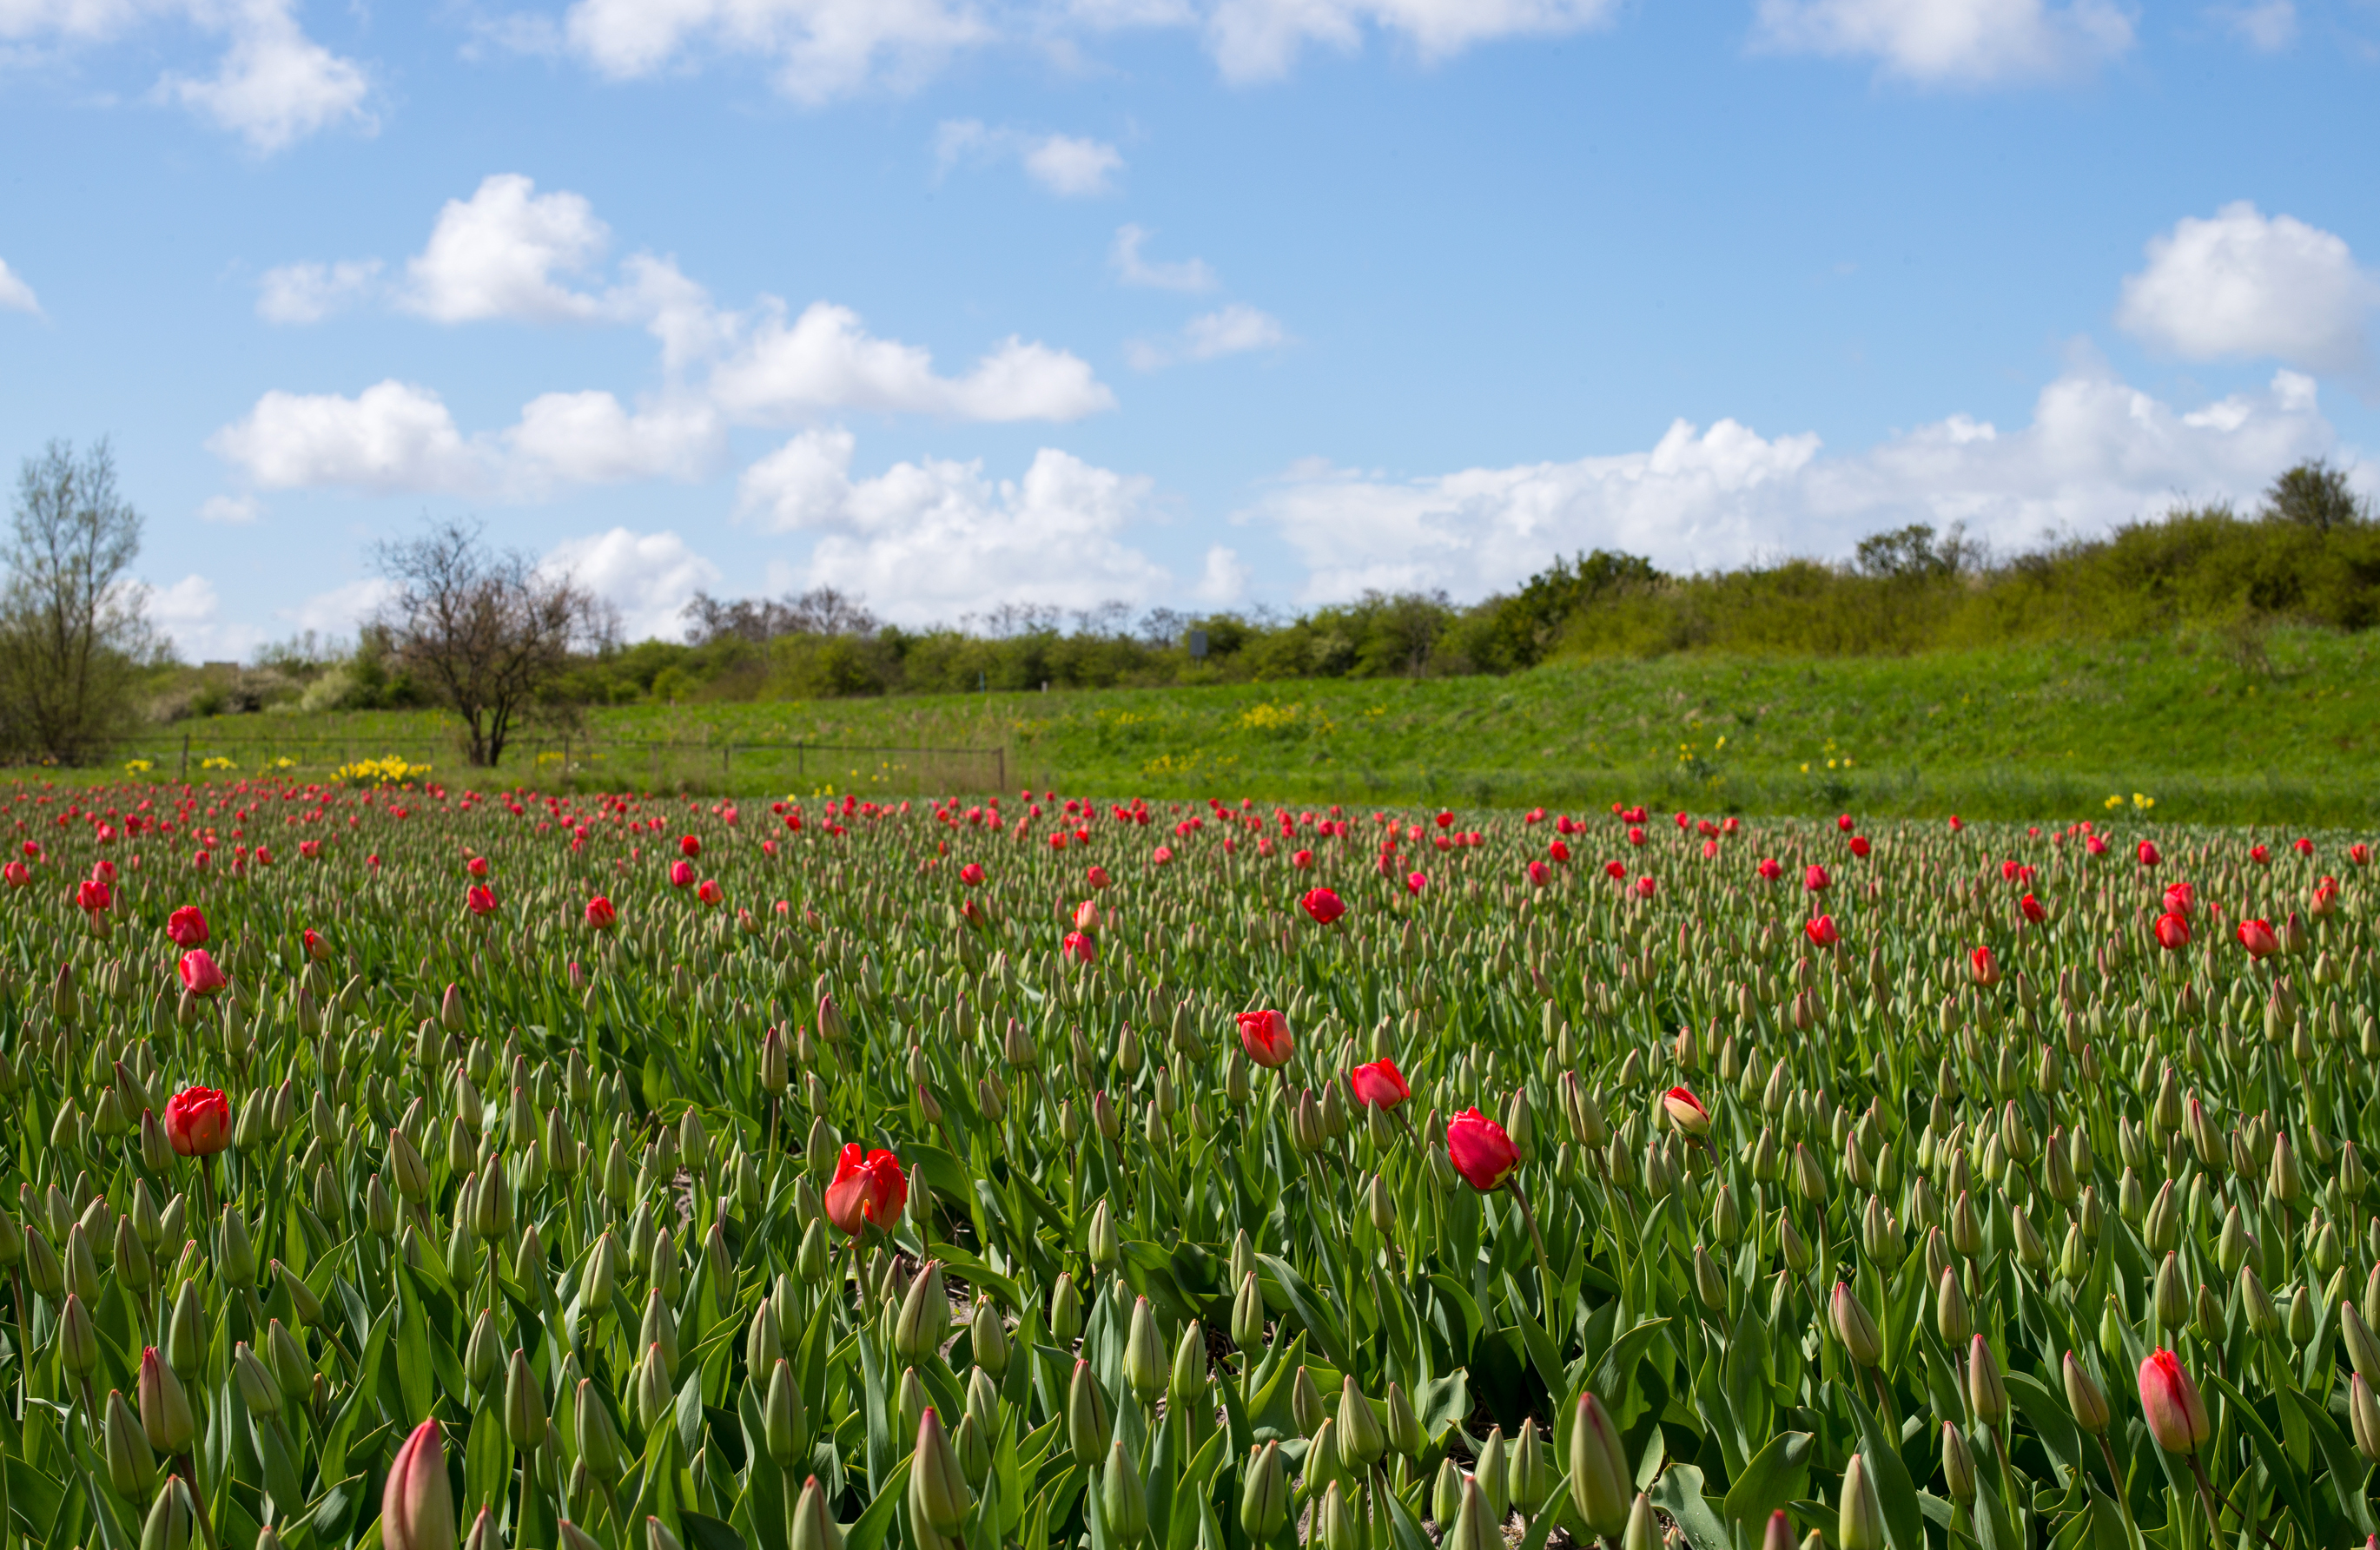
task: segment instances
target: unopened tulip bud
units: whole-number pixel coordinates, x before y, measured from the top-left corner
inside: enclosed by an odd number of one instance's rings
[[[1837,1282],[1828,1306],[1833,1328],[1847,1355],[1857,1366],[1875,1367],[1881,1362],[1883,1351],[1881,1336],[1871,1315],[1846,1282]]]
[[[2104,1433],[2110,1422],[2108,1404],[2104,1392],[2070,1350],[2063,1358],[2062,1373],[2065,1390],[2075,1423],[2086,1434],[2096,1435]]]
[[[2380,1464],[2380,1402],[2375,1402],[2374,1391],[2365,1378],[2359,1374],[2350,1376],[2349,1387],[2349,1408],[2353,1445],[2368,1463]]]
[[[913,1517],[946,1537],[962,1533],[972,1500],[958,1457],[935,1410],[929,1406],[920,1417],[908,1483],[908,1503]]]
[[[1100,1502],[1104,1525],[1115,1543],[1127,1548],[1135,1545],[1148,1535],[1149,1521],[1142,1483],[1124,1444],[1119,1439],[1111,1446],[1100,1483]]]
[[[1840,1491],[1837,1542],[1842,1550],[1885,1550],[1885,1538],[1880,1502],[1864,1456],[1853,1454],[1844,1472]]]
[[[2198,1390],[2173,1351],[2158,1349],[2142,1362],[2139,1377],[2140,1397],[2145,1421],[2156,1443],[2168,1452],[2192,1453],[2211,1436],[2210,1420]]]
[[[1146,1296],[1136,1298],[1129,1318],[1127,1339],[1123,1360],[1123,1371],[1125,1382],[1144,1406],[1151,1405],[1165,1387],[1168,1375],[1166,1360],[1149,1303]]]
[[[1946,1421],[1941,1427],[1941,1462],[1948,1488],[1954,1501],[1962,1508],[1972,1506],[1976,1496],[1975,1465],[1972,1451],[1956,1424]]]
[[[1253,1350],[1263,1342],[1265,1324],[1265,1306],[1255,1272],[1251,1270],[1242,1278],[1233,1306],[1231,1333],[1233,1344],[1243,1350]]]
[[[1166,1391],[1171,1404],[1178,1410],[1192,1406],[1204,1397],[1208,1388],[1208,1359],[1204,1332],[1199,1323],[1194,1319],[1185,1326],[1176,1345],[1169,1373]]]
[[[2380,1382],[2380,1340],[2375,1340],[2374,1332],[2352,1302],[2342,1301],[2339,1304],[2339,1321],[2342,1342],[2352,1371],[2362,1377],[2367,1384]]]
[[[1110,1437],[1110,1423],[1107,1404],[1087,1361],[1076,1361],[1070,1383],[1066,1414],[1066,1429],[1070,1447],[1077,1463],[1088,1468],[1101,1465]]]
[[[1070,1345],[1081,1334],[1082,1321],[1080,1299],[1071,1272],[1062,1272],[1053,1285],[1050,1298],[1048,1322],[1052,1342],[1062,1348]]]
[[[169,1476],[152,1502],[140,1534],[140,1550],[189,1550],[198,1511],[194,1496],[179,1476]]]
[[[1665,1542],[1648,1496],[1639,1492],[1631,1502],[1625,1528],[1621,1537],[1621,1550],[1660,1550]]]
[[[1501,1516],[1491,1511],[1483,1483],[1475,1473],[1465,1480],[1453,1524],[1441,1542],[1441,1550],[1499,1550],[1504,1543],[1500,1530]]]
[[[78,1378],[87,1377],[96,1365],[98,1358],[97,1334],[91,1319],[80,1298],[68,1292],[53,1338],[60,1361],[69,1374]]]
[[[1261,1544],[1279,1535],[1288,1521],[1290,1488],[1286,1465],[1281,1457],[1278,1442],[1267,1442],[1257,1450],[1245,1474],[1240,1507],[1240,1524],[1250,1539]]]
[[[1342,1394],[1337,1415],[1337,1436],[1342,1457],[1360,1471],[1368,1471],[1386,1452],[1389,1440],[1370,1403],[1360,1391],[1352,1374],[1342,1377]]]
[[[155,1487],[156,1466],[154,1453],[138,1420],[119,1391],[111,1390],[103,1406],[103,1447],[109,1482],[118,1496],[130,1503],[147,1499]]]
[[[969,1338],[974,1362],[997,1379],[1005,1374],[1010,1361],[1010,1346],[999,1307],[988,1298],[978,1295],[969,1326]]]
[[[794,1511],[790,1540],[790,1550],[843,1550],[844,1537],[827,1504],[825,1495],[815,1476],[808,1479]]]
[[[433,1419],[422,1422],[400,1447],[386,1482],[380,1523],[381,1540],[386,1550],[455,1550],[456,1541],[455,1511],[446,1471],[439,1423]]]
[[[153,1346],[143,1350],[137,1385],[137,1396],[144,1435],[153,1451],[172,1457],[188,1452],[196,1435],[195,1419],[179,1378]]]
[[[1597,1535],[1609,1539],[1624,1529],[1634,1477],[1615,1427],[1593,1393],[1582,1394],[1573,1419],[1570,1448],[1570,1476],[1572,1504],[1579,1518]]]
[[[506,1432],[513,1447],[525,1453],[532,1450],[543,1442],[548,1429],[548,1417],[543,1392],[524,1352],[516,1349],[508,1363],[504,1397]]]
[[[1390,1445],[1401,1456],[1417,1462],[1427,1445],[1427,1435],[1401,1383],[1391,1382],[1388,1387],[1386,1404],[1388,1413],[1386,1432]]]
[[[938,1351],[948,1333],[950,1322],[949,1296],[939,1262],[929,1261],[909,1288],[895,1321],[893,1347],[905,1362],[915,1362]]]

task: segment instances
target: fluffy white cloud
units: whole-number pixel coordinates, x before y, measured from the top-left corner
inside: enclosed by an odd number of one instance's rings
[[[273,322],[298,324],[318,322],[367,296],[382,267],[378,259],[332,263],[302,262],[270,269],[261,277],[257,306],[259,315]]]
[[[565,17],[565,46],[604,76],[630,79],[686,67],[707,55],[763,58],[773,64],[778,89],[798,102],[816,104],[876,86],[909,88],[931,74],[953,52],[989,41],[994,35],[971,5],[942,0],[577,0]]]
[[[1648,451],[1394,481],[1324,466],[1299,467],[1237,519],[1273,526],[1307,562],[1307,599],[1341,599],[1367,587],[1441,587],[1469,596],[1515,584],[1557,553],[1602,547],[1645,554],[1671,570],[1727,565],[1779,551],[1840,554],[1865,532],[1914,520],[1965,523],[1975,535],[2004,544],[2035,541],[2046,529],[2091,531],[2152,512],[2180,498],[2248,500],[2283,468],[2336,445],[2310,379],[2283,370],[2266,389],[2184,412],[2117,381],[2096,360],[2082,360],[2041,392],[2031,425],[2010,432],[1961,415],[1849,456],[1822,458],[1815,435],[1765,437],[1730,419],[1701,430],[1680,420]]]
[[[263,643],[264,633],[254,626],[223,621],[218,590],[208,578],[193,573],[165,587],[148,587],[145,603],[148,619],[186,660],[238,660]]]
[[[1020,480],[990,480],[979,462],[936,460],[897,464],[878,477],[852,478],[853,438],[840,429],[803,432],[746,471],[739,489],[742,510],[766,527],[818,532],[805,578],[864,596],[877,612],[904,624],[944,620],[1002,601],[1087,608],[1114,599],[1138,602],[1165,595],[1171,575],[1120,536],[1148,517],[1152,481],[1094,466],[1058,450],[1042,449]]]
[[[2217,7],[2210,13],[2259,52],[2277,53],[2285,50],[2296,40],[2299,20],[2293,0],[2258,0],[2254,3],[2229,7]]]
[[[1244,598],[1253,578],[1253,570],[1232,548],[1217,545],[1209,548],[1195,591],[1199,600],[1214,607],[1229,606]]]
[[[1181,358],[1202,361],[1236,354],[1272,348],[1285,342],[1287,334],[1277,319],[1253,307],[1233,303],[1191,320],[1183,329],[1178,342],[1133,341],[1126,345],[1128,362],[1139,370],[1156,369]]]
[[[718,404],[738,418],[775,424],[837,408],[933,414],[972,420],[1074,419],[1114,407],[1114,396],[1074,354],[1013,336],[1001,344],[964,378],[938,376],[927,349],[871,336],[851,309],[822,302],[812,304],[788,325],[781,305],[772,304],[739,348],[715,369],[710,387]]]
[[[341,487],[382,493],[442,490],[468,492],[485,488],[489,472],[482,454],[465,441],[438,394],[391,378],[354,396],[267,392],[247,417],[217,432],[207,443],[210,450],[237,467],[258,487],[268,489]]]
[[[700,401],[671,400],[631,414],[610,392],[545,394],[525,406],[518,423],[504,434],[510,446],[526,466],[521,471],[529,477],[568,483],[598,483],[657,478],[698,480],[725,451],[725,428],[714,408]]]
[[[1878,60],[1888,74],[1924,82],[1975,85],[2069,76],[2088,70],[2128,53],[2135,39],[2131,14],[2111,0],[1760,0],[1755,37],[1762,45],[1783,51]]]
[[[309,597],[293,607],[277,611],[278,616],[296,629],[334,636],[348,633],[378,613],[383,605],[394,599],[398,589],[395,583],[382,577],[367,577]]]
[[[1208,42],[1223,76],[1237,82],[1273,79],[1287,73],[1304,45],[1311,42],[1347,51],[1359,47],[1366,26],[1402,36],[1427,61],[1441,60],[1481,43],[1512,37],[1560,35],[1597,26],[1617,12],[1616,0],[1215,0],[1204,18]]]
[[[606,532],[565,541],[544,557],[541,566],[550,573],[565,573],[619,610],[625,635],[630,639],[678,636],[683,629],[681,611],[696,591],[717,587],[722,573],[710,561],[693,551],[674,530],[642,535],[621,527]]]
[[[564,190],[539,196],[531,178],[515,173],[488,176],[469,200],[451,200],[443,206],[424,251],[407,262],[407,284],[400,300],[407,309],[443,323],[504,318],[565,321],[593,318],[602,309],[601,300],[556,283],[555,272],[580,273],[601,257],[610,236],[584,197]]]
[[[270,153],[326,127],[347,123],[370,132],[374,125],[366,104],[370,84],[362,67],[311,41],[295,18],[296,0],[6,0],[0,4],[0,42],[72,48],[106,44],[159,23],[175,23],[224,42],[225,47],[212,76],[197,79],[169,70],[157,83],[157,97],[179,103],[247,139],[255,149]]]
[[[169,75],[161,83],[162,91],[247,139],[257,150],[270,153],[333,125],[352,123],[368,131],[376,126],[364,105],[370,87],[362,68],[308,38],[292,13],[292,0],[236,0],[212,4],[191,0],[189,13],[203,25],[218,18],[230,43],[212,77],[195,80]]]
[[[2380,297],[2380,277],[2359,268],[2344,239],[2286,215],[2265,218],[2252,202],[2225,205],[2212,219],[2186,218],[2147,244],[2148,267],[2124,280],[2117,319],[2119,325],[2154,345],[2190,359],[2271,356],[2318,370],[2354,371],[2367,365],[2365,322]]]
[[[15,310],[40,315],[41,309],[33,290],[21,277],[12,272],[5,260],[0,260],[0,310]]]
[[[261,503],[250,496],[219,496],[208,498],[199,508],[198,515],[201,521],[228,526],[246,526],[260,520],[264,513]]]
[[[1118,229],[1110,259],[1121,282],[1128,285],[1192,292],[1212,289],[1218,282],[1212,269],[1197,258],[1176,261],[1151,260],[1143,256],[1142,248],[1154,234],[1134,224],[1127,224]]]
[[[978,119],[946,120],[938,127],[935,144],[938,171],[943,174],[963,163],[983,163],[1013,158],[1018,161],[1026,174],[1046,190],[1061,197],[1092,197],[1113,191],[1113,177],[1124,165],[1124,158],[1114,145],[1093,139],[1058,134],[1036,135],[1012,128],[989,127]]]

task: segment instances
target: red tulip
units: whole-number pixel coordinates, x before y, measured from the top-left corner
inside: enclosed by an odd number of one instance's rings
[[[484,856],[474,855],[467,860],[466,868],[468,875],[475,878],[485,878],[490,873],[490,864]]]
[[[1541,888],[1547,884],[1550,878],[1550,868],[1547,863],[1542,861],[1531,861],[1524,869],[1531,886]]]
[[[1070,961],[1087,965],[1097,961],[1096,938],[1086,933],[1077,931],[1068,933],[1062,941],[1062,954]]]
[[[1626,839],[1632,846],[1641,847],[1646,843],[1646,834],[1641,826],[1633,826],[1627,830]]]
[[[1447,1127],[1450,1161],[1460,1176],[1475,1190],[1486,1192],[1499,1188],[1519,1164],[1518,1151],[1502,1127],[1473,1107],[1456,1115]]]
[[[2139,842],[2136,854],[2140,865],[2145,867],[2153,867],[2160,864],[2161,854],[2155,843],[2150,841],[2144,840]]]
[[[1635,891],[1640,898],[1648,900],[1655,896],[1658,885],[1655,878],[1650,876],[1642,876],[1637,878],[1635,885]]]
[[[1350,1074],[1349,1082],[1355,1099],[1360,1104],[1377,1107],[1385,1111],[1393,1109],[1411,1096],[1410,1087],[1392,1060],[1383,1059],[1354,1067]]]
[[[2036,925],[2046,922],[2048,917],[2048,910],[2032,892],[2023,895],[2019,902],[2020,911],[2028,922]]]
[[[497,908],[497,902],[491,888],[483,884],[472,885],[467,891],[466,902],[468,911],[473,915],[483,917],[493,914]]]
[[[2301,837],[2292,842],[2292,849],[2301,856],[2311,857],[2314,852],[2313,842],[2308,837]]]
[[[77,904],[88,914],[96,914],[107,911],[112,905],[111,892],[106,883],[94,879],[82,881],[78,887]]]
[[[1571,858],[1571,852],[1566,842],[1557,839],[1549,844],[1548,854],[1550,860],[1557,863],[1567,863]]]
[[[2325,877],[2319,880],[2310,895],[2309,911],[2317,917],[2327,917],[2335,912],[2339,895],[2339,889],[2335,878]]]
[[[308,928],[301,931],[301,945],[307,956],[316,963],[328,963],[332,955],[330,947],[324,938],[313,929]]]
[[[1960,831],[1964,828],[1963,822],[1959,815],[1953,814],[1948,817],[1948,826],[1953,834]]]
[[[701,844],[698,837],[690,833],[682,837],[679,842],[679,848],[683,857],[689,860],[698,857],[701,852]]]
[[[2160,948],[2168,951],[2175,951],[2188,946],[2192,938],[2192,930],[2187,917],[2180,913],[2168,911],[2158,918],[2155,926],[2155,935]]]
[[[168,1102],[163,1122],[167,1140],[176,1154],[185,1156],[206,1156],[221,1152],[230,1144],[232,1119],[226,1097],[220,1090],[193,1085],[174,1096]]]
[[[379,1536],[385,1550],[451,1550],[457,1541],[454,1502],[443,1454],[440,1423],[435,1418],[423,1421],[401,1447],[385,1483]]]
[[[1425,874],[1415,871],[1408,874],[1405,878],[1405,885],[1410,895],[1419,896],[1427,887],[1427,879]]]
[[[1838,817],[1837,822],[1839,831],[1848,833],[1852,831],[1854,826],[1853,817],[1848,814],[1842,814]]]
[[[1783,868],[1780,864],[1772,858],[1764,858],[1756,865],[1755,871],[1764,883],[1774,883],[1781,878]]]
[[[1628,868],[1622,861],[1615,859],[1606,862],[1604,868],[1607,876],[1614,881],[1624,881],[1627,876]]]
[[[1435,822],[1440,829],[1451,828],[1454,821],[1454,816],[1451,811],[1442,810],[1436,815]]]
[[[2281,951],[2278,937],[2269,921],[2260,918],[2241,920],[2236,927],[2237,939],[2253,959],[2261,961]]]
[[[1087,869],[1087,881],[1094,890],[1103,890],[1111,886],[1112,879],[1105,868],[1098,865],[1092,865]]]
[[[1236,1014],[1236,1021],[1246,1054],[1258,1065],[1269,1069],[1277,1069],[1286,1064],[1293,1051],[1294,1044],[1286,1018],[1279,1011],[1262,1010]]]
[[[1831,886],[1831,877],[1824,866],[1814,863],[1806,867],[1803,883],[1805,890],[1814,893],[1823,892]]]
[[[2210,1418],[2199,1391],[2173,1351],[2160,1348],[2142,1362],[2138,1377],[2139,1394],[2147,1425],[2159,1446],[2168,1452],[2192,1453],[2211,1436]]]
[[[1338,894],[1330,889],[1318,887],[1308,891],[1301,901],[1302,908],[1316,923],[1327,926],[1342,917],[1347,908]]]
[[[2162,903],[2166,912],[2187,916],[2192,914],[2195,903],[2193,885],[2182,880],[2170,885],[2163,891]]]
[[[203,997],[214,994],[225,988],[228,980],[205,949],[194,949],[183,954],[178,966],[179,976],[186,990],[194,995]]]
[[[177,946],[187,950],[200,947],[209,940],[209,929],[203,914],[195,906],[185,905],[170,913],[164,933]]]
[[[1151,855],[1152,864],[1160,866],[1170,864],[1174,858],[1174,852],[1169,846],[1160,845],[1153,849]]]
[[[1849,842],[1849,848],[1853,857],[1865,858],[1871,854],[1872,846],[1866,836],[1854,835]]]
[[[706,906],[715,906],[722,902],[724,893],[716,879],[705,879],[697,886],[696,895],[699,902]]]
[[[2363,842],[2356,842],[2348,847],[2347,855],[2350,863],[2360,867],[2368,866],[2370,859],[2370,845]]]
[[[1841,941],[1840,931],[1830,914],[1821,914],[1804,923],[1804,935],[1814,946],[1823,949],[1832,949]]]
[[[616,908],[607,896],[598,895],[589,899],[584,908],[584,923],[592,930],[602,931],[613,928],[617,921]]]
[[[668,876],[669,882],[674,888],[682,889],[692,885],[695,880],[695,872],[689,861],[680,859],[670,866]]]
[[[1971,975],[1975,986],[1988,989],[1999,983],[2001,976],[2000,969],[1990,948],[1986,945],[1974,948],[1970,953]]]
[[[2084,843],[2087,855],[2095,856],[2106,854],[2109,847],[2104,838],[2096,834],[2085,834]]]
[[[2270,856],[2269,848],[2261,843],[2251,846],[2248,854],[2251,860],[2260,866],[2269,865]]]
[[[1703,1105],[1688,1088],[1679,1084],[1664,1094],[1661,1101],[1667,1116],[1677,1130],[1686,1134],[1698,1137],[1706,1134],[1711,1126],[1711,1118]]]
[[[13,889],[21,889],[29,885],[31,880],[30,867],[21,860],[11,860],[0,868],[0,878],[5,878],[7,885]]]
[[[857,1235],[864,1224],[871,1222],[886,1229],[905,1206],[908,1193],[907,1179],[895,1155],[881,1149],[869,1152],[855,1142],[844,1145],[835,1174],[825,1193],[824,1204],[829,1219],[844,1233]]]

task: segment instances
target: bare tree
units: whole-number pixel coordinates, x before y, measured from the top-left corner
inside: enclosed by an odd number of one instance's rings
[[[867,638],[880,629],[880,622],[866,607],[863,599],[824,585],[800,594],[771,599],[722,600],[698,590],[680,612],[687,622],[686,639],[697,647],[729,637],[738,637],[759,646],[784,635],[809,635]]]
[[[525,715],[567,670],[573,648],[602,640],[608,621],[602,605],[567,575],[549,575],[522,551],[492,551],[483,542],[481,526],[448,521],[415,539],[382,544],[375,552],[380,570],[397,588],[379,621],[398,660],[464,721],[469,763],[492,768]]]
[[[86,762],[97,757],[130,718],[138,672],[153,644],[144,618],[146,591],[127,574],[140,551],[143,519],[117,492],[111,448],[104,438],[78,459],[70,442],[55,441],[22,464],[10,527],[0,551],[7,579],[0,595],[0,742],[67,763]]]

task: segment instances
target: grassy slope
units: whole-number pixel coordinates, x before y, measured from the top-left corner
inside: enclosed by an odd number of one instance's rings
[[[1218,688],[628,708],[597,712],[595,729],[605,737],[1006,746],[1009,781],[1147,794],[1585,805],[1626,797],[1706,809],[1895,811],[2034,818],[2093,817],[2111,793],[2156,797],[2160,817],[2217,821],[2358,822],[2380,810],[2380,638],[2311,632],[2274,636],[2266,662],[2246,666],[2219,647],[2167,641],[1840,660],[1692,658],[1560,665],[1506,679],[1299,682]],[[339,736],[362,753],[404,750],[453,772],[433,717],[378,715],[347,718],[253,717],[184,724],[197,749],[223,745],[253,769],[257,737]],[[740,757],[731,785],[746,790],[791,788],[791,770]],[[660,775],[717,785],[716,761],[691,755]],[[652,766],[629,760],[613,768],[651,784]]]

